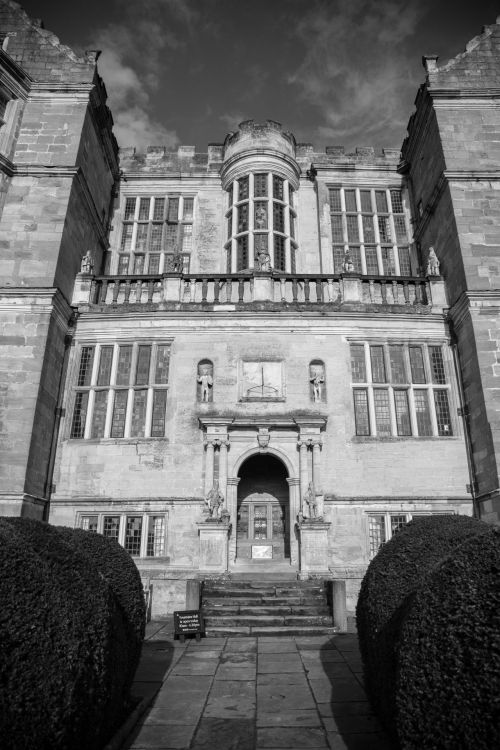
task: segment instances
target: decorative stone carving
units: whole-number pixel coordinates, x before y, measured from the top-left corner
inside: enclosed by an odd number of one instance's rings
[[[355,269],[354,270],[354,265],[350,256],[348,252],[346,252],[344,256],[343,267],[344,272],[349,273],[353,273]]]
[[[205,501],[209,514],[209,521],[214,520],[218,521],[221,520],[223,509],[224,497],[219,488],[219,484],[218,480],[214,480],[213,487],[206,496]]]
[[[208,360],[202,360],[198,365],[197,381],[198,385],[198,401],[205,402],[211,402],[213,399],[213,364]]]
[[[303,498],[302,509],[302,517],[305,519],[318,520],[318,505],[317,500],[316,493],[313,482],[311,481],[308,486],[308,488]]]
[[[267,251],[263,249],[260,249],[256,257],[258,265],[258,270],[262,272],[268,272],[271,270],[271,266],[270,257]]]
[[[270,439],[269,429],[262,426],[259,430],[257,437],[258,443],[262,453],[267,449]]]
[[[88,275],[92,274],[94,269],[94,261],[90,251],[87,251],[81,260],[81,264],[80,273]]]
[[[440,276],[440,262],[438,258],[432,245],[429,249],[427,268],[426,272],[427,276]]]
[[[325,370],[323,362],[318,361],[314,361],[310,363],[309,372],[309,378],[311,385],[311,397],[314,402],[321,402],[325,400],[324,396]]]

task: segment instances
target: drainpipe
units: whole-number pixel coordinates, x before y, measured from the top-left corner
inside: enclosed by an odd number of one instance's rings
[[[464,432],[468,470],[470,481],[470,492],[472,499],[473,514],[475,518],[480,518],[479,506],[477,500],[477,481],[472,446],[472,442],[470,428],[470,412],[465,400],[465,396],[462,379],[462,373],[457,338],[454,329],[453,323],[450,319],[448,322],[450,333],[450,345],[452,350],[454,366],[458,387],[459,401],[460,405],[458,411],[459,417],[461,415]]]

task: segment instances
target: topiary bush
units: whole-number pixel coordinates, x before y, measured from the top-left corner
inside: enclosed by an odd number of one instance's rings
[[[474,536],[464,542],[432,572],[416,593],[407,599],[402,609],[399,642],[398,677],[395,687],[396,727],[400,746],[406,750],[420,750],[424,748],[437,748],[445,750],[489,750],[500,747],[500,529],[490,527],[486,533]]]
[[[0,681],[0,735],[4,750],[99,750],[122,719],[127,685],[127,635],[121,611],[111,587],[84,555],[71,546],[54,527],[30,519],[0,519],[0,660],[2,667]]]
[[[106,538],[101,535],[80,529],[74,529],[67,527],[56,527],[59,532],[74,549],[86,556],[90,563],[94,565],[111,587],[121,607],[127,633],[128,651],[128,663],[127,680],[130,688],[139,662],[145,631],[146,613],[144,596],[142,583],[139,572],[132,558],[116,540]]]
[[[429,576],[449,555],[453,555],[463,543],[472,538],[485,536],[491,532],[491,526],[466,516],[432,516],[415,519],[395,535],[379,552],[370,565],[362,584],[356,612],[360,649],[364,667],[366,688],[373,706],[393,736],[398,737],[395,698],[395,688],[398,678],[402,620],[409,602],[426,582]]]

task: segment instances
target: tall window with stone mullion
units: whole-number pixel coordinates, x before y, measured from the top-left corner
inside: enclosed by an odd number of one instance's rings
[[[295,258],[297,247],[295,236],[296,215],[293,203],[294,199],[294,190],[287,180],[280,176],[269,172],[257,172],[234,180],[227,189],[228,202],[226,215],[227,237],[226,247],[228,272],[245,270],[251,268],[266,270],[270,268],[284,272],[295,272]]]
[[[348,254],[356,273],[364,275],[391,275],[412,276],[412,268],[408,220],[404,210],[401,190],[397,188],[389,189],[376,188],[332,187],[329,191],[329,197],[332,237],[334,269],[338,273],[343,272],[346,254]]]
[[[170,343],[146,343],[98,344],[81,347],[79,365],[75,389],[73,412],[70,433],[71,438],[87,439],[134,438],[159,438],[165,435],[170,349]]]

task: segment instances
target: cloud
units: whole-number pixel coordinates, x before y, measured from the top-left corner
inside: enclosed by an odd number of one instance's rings
[[[406,100],[409,91],[414,92],[418,83],[413,67],[408,62],[407,45],[419,22],[429,8],[429,0],[408,0],[404,5],[398,0],[380,0],[376,3],[366,0],[315,0],[295,28],[293,35],[308,48],[300,63],[289,75],[288,83],[296,89],[300,99],[315,108],[320,120],[317,133],[325,139],[350,146],[357,145],[389,145],[401,142],[408,109]],[[365,144],[368,137],[372,143]]]
[[[223,114],[219,116],[219,120],[224,124],[228,132],[233,132],[237,130],[240,123],[247,120],[252,119],[252,117],[240,111],[233,112],[228,112]]]

